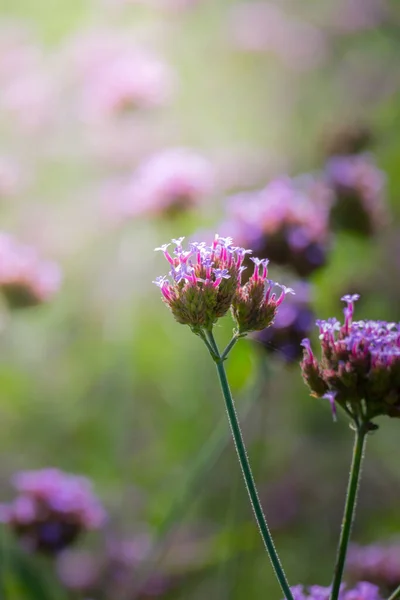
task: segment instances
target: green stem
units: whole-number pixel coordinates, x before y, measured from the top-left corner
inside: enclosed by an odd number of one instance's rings
[[[223,361],[226,359],[229,353],[237,342],[239,338],[240,337],[236,334],[234,334],[234,335],[229,343],[224,350],[220,356],[220,360]]]
[[[389,600],[395,600],[399,598],[400,598],[400,584],[396,589],[391,595],[388,599]]]
[[[286,599],[287,600],[293,600],[293,596],[281,564],[271,536],[259,498],[249,462],[236,411],[226,374],[223,360],[219,354],[220,360],[216,364],[229,421],[239,461],[252,507],[254,512],[259,529],[270,558],[273,568]],[[208,332],[208,337],[211,344],[216,351],[218,349],[212,332]]]
[[[354,520],[356,503],[365,445],[368,429],[365,424],[361,424],[356,430],[348,486],[340,536],[330,600],[338,600],[344,569],[348,545],[350,538],[352,526]]]

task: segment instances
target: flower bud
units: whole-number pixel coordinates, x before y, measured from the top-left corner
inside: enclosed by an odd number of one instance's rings
[[[294,291],[290,288],[276,284],[267,278],[268,270],[267,271],[268,260],[264,259],[252,258],[254,265],[254,273],[246,284],[238,288],[232,303],[232,311],[240,334],[252,331],[259,331],[271,325],[272,324],[279,306],[283,301],[286,294],[290,293],[294,294]],[[274,285],[278,285],[282,290],[278,299],[272,291]]]

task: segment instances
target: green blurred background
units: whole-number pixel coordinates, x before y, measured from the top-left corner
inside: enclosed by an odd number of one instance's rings
[[[385,3],[384,17],[366,27],[340,29],[337,13],[345,9],[335,0],[278,3],[287,15],[319,30],[324,45],[310,50],[316,65],[307,68],[268,52],[254,53],[235,50],[229,26],[234,1],[204,0],[180,10],[134,3],[122,8],[103,1],[1,0],[1,16],[5,23],[22,24],[43,51],[47,67],[62,85],[53,116],[39,132],[24,131],[7,115],[1,116],[0,153],[14,155],[31,175],[16,197],[1,201],[2,227],[60,262],[65,275],[61,290],[50,303],[31,310],[1,313],[0,418],[0,493],[4,502],[13,495],[8,481],[15,470],[53,466],[89,476],[110,515],[113,534],[129,538],[146,529],[156,540],[139,576],[160,570],[178,576],[169,598],[281,598],[253,520],[228,431],[214,366],[199,339],[173,320],[151,281],[166,268],[161,256],[152,250],[171,238],[208,228],[215,230],[223,212],[224,189],[197,211],[171,218],[136,218],[115,225],[104,219],[98,194],[104,181],[134,169],[142,156],[161,147],[182,145],[196,148],[212,160],[219,174],[243,167],[253,188],[284,172],[294,175],[322,167],[321,139],[328,128],[363,120],[371,127],[375,141],[373,149],[378,165],[387,175],[391,225],[371,241],[339,233],[327,267],[313,276],[315,311],[319,317],[340,316],[340,296],[348,291],[361,291],[358,317],[400,320],[400,263],[397,224],[400,212],[400,8],[397,0]],[[333,424],[328,406],[309,397],[297,366],[286,367],[278,352],[266,355],[248,340],[239,343],[226,364],[266,510],[271,512],[273,533],[291,583],[330,583],[353,437],[344,418]],[[71,37],[83,31],[110,29],[125,32],[162,54],[177,72],[177,94],[170,106],[145,113],[132,127],[132,158],[115,164],[108,156],[126,125],[117,124],[114,132],[86,130],[70,112],[68,72],[63,61]],[[400,528],[398,497],[400,482],[396,445],[398,423],[387,420],[369,442],[354,538],[363,543],[396,535]],[[216,328],[217,339],[228,340],[233,325],[228,317]],[[218,440],[200,473],[193,472],[211,440]],[[101,534],[81,542],[95,552],[101,544]],[[357,15],[373,3],[358,3]],[[293,43],[300,51],[308,36]]]

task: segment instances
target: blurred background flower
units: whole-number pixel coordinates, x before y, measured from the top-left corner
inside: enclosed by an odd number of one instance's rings
[[[0,28],[0,347],[3,355],[0,364],[0,501],[5,505],[4,544],[0,544],[1,584],[7,585],[7,600],[53,600],[56,582],[35,586],[29,568],[54,576],[69,596],[97,600],[131,600],[146,594],[169,599],[235,599],[282,596],[265,558],[241,482],[212,364],[198,339],[170,318],[151,283],[161,271],[162,258],[152,250],[170,238],[205,239],[216,231],[269,260],[269,277],[293,286],[297,295],[286,297],[272,327],[237,345],[226,364],[263,501],[291,584],[315,585],[330,582],[352,443],[344,419],[333,425],[328,402],[309,398],[298,367],[301,338],[319,336],[313,318],[341,317],[340,296],[361,293],[357,319],[400,320],[399,198],[400,14],[397,0],[284,1],[114,0],[55,4],[46,0],[3,0]],[[384,435],[371,436],[354,533],[357,545],[390,538],[399,531],[398,496],[400,481],[396,457],[397,423],[387,420]],[[91,480],[108,517],[96,534],[90,534],[79,512],[79,533],[73,543],[62,531],[65,514],[40,495],[47,485],[39,475],[37,493],[12,489],[8,483],[16,472],[48,473],[48,465],[54,465],[55,499],[62,504],[65,473],[79,473]],[[23,537],[31,548],[63,548],[56,565],[23,550]],[[349,564],[349,586],[363,579],[380,586],[382,598],[390,586]],[[233,325],[229,317],[219,321],[216,336],[228,343]],[[57,514],[58,533],[44,538],[42,525]]]

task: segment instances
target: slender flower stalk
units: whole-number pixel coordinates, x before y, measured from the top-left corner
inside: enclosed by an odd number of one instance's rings
[[[396,589],[391,595],[388,599],[389,600],[398,600],[396,599],[400,598],[400,584]]]
[[[244,440],[242,435],[234,402],[229,386],[224,365],[224,359],[228,353],[224,351],[225,357],[220,356],[212,331],[206,335],[215,352],[218,352],[218,359],[215,361],[227,412],[228,418],[238,457],[241,468],[250,500],[260,532],[270,558],[275,573],[286,599],[287,600],[293,600],[293,596],[270,533],[264,513],[260,502],[251,468],[247,454]],[[231,349],[238,339],[234,337],[227,348]]]
[[[224,366],[224,362],[239,338],[244,337],[249,332],[262,330],[272,324],[279,308],[287,294],[294,294],[293,290],[268,279],[268,259],[253,258],[254,272],[243,286],[240,278],[245,267],[243,263],[245,258],[251,251],[233,245],[232,237],[222,238],[216,235],[213,244],[209,247],[203,242],[192,242],[188,250],[184,250],[182,245],[183,237],[171,241],[175,247],[171,254],[168,250],[170,243],[156,249],[162,251],[170,267],[170,279],[166,276],[160,276],[153,282],[159,287],[163,301],[167,304],[177,322],[189,326],[193,332],[202,339],[216,365],[230,425],[242,472],[258,526],[278,580],[286,599],[293,600],[293,596],[275,548],[257,492]],[[213,328],[218,319],[226,315],[230,309],[236,325],[236,329],[231,340],[221,353],[213,336]],[[278,298],[272,289],[276,286],[282,290]]]
[[[352,461],[351,465],[347,492],[341,532],[338,549],[330,600],[338,600],[342,581],[347,552],[352,526],[354,520],[356,504],[362,464],[368,428],[367,424],[361,424],[356,430]]]

